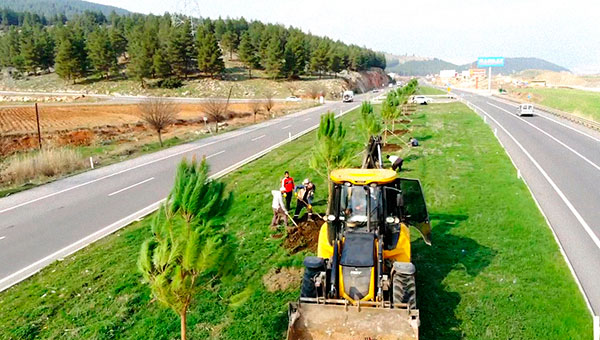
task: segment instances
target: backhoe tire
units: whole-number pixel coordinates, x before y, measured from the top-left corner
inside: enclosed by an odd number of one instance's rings
[[[302,281],[301,290],[301,297],[306,297],[315,298],[317,297],[317,293],[314,280],[313,281],[314,276],[318,274],[320,272],[316,271],[313,271],[308,268],[305,268],[305,269]]]
[[[414,274],[410,274],[394,273],[393,278],[393,285],[392,289],[393,297],[393,303],[404,303],[408,304],[410,309],[417,309],[416,300],[416,285],[415,278]]]

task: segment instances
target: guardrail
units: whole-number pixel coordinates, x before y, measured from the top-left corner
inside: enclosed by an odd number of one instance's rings
[[[559,117],[587,127],[595,130],[600,131],[600,123],[595,121],[580,117],[566,112],[535,103],[535,108]],[[523,102],[509,97],[493,94],[492,97],[503,99],[514,103],[521,104],[525,102]]]

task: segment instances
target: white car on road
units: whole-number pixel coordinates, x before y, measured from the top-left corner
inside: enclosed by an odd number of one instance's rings
[[[290,96],[284,99],[286,100],[284,101],[289,102],[300,102],[301,100],[301,98],[294,96]]]
[[[526,115],[533,116],[534,114],[534,108],[533,104],[520,104],[517,108],[517,115],[522,116]]]
[[[412,102],[418,104],[422,105],[426,105],[432,102],[432,98],[421,95],[418,95],[413,97]]]

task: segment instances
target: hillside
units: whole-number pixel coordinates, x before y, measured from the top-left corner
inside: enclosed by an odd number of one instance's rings
[[[394,56],[387,55],[387,65],[386,72],[394,72],[403,75],[423,75],[439,73],[440,70],[449,69],[454,69],[458,71],[466,70],[476,66],[476,60],[472,63],[461,65],[454,64],[437,58],[421,60],[416,59],[403,62],[401,58]],[[539,58],[521,57],[514,58],[505,58],[505,66],[497,68],[496,71],[503,74],[510,74],[532,69],[552,71],[557,72],[570,71],[563,67]]]
[[[100,12],[107,16],[113,11],[120,15],[126,15],[131,13],[124,9],[116,7],[98,4],[80,0],[3,0],[0,4],[0,9],[6,8],[18,12],[29,12],[37,14],[41,16],[51,17],[63,14],[69,18],[76,14],[81,14],[87,11]]]

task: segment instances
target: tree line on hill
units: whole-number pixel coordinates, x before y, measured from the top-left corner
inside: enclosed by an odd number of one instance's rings
[[[306,33],[296,28],[239,19],[199,19],[165,14],[161,16],[134,14],[124,16],[112,13],[107,17],[99,12],[85,12],[68,20],[63,16],[48,18],[36,14],[3,11],[0,23],[0,67],[13,67],[22,72],[33,74],[54,70],[62,79],[75,81],[94,73],[106,78],[122,73],[143,83],[145,78],[166,79],[166,88],[171,79],[176,81],[200,73],[207,76],[218,77],[225,71],[224,55],[231,59],[235,56],[246,68],[250,77],[252,70],[263,69],[269,77],[297,79],[303,75],[311,74],[315,75],[336,74],[344,70],[362,71],[374,67],[385,68],[386,64],[384,55],[365,48]]]

